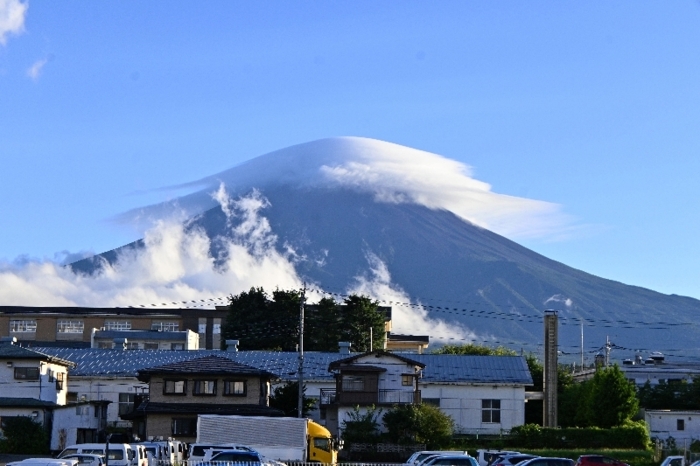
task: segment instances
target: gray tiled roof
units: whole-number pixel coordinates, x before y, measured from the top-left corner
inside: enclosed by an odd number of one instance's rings
[[[298,354],[293,352],[257,351],[245,351],[233,352],[214,350],[171,351],[165,350],[133,350],[62,348],[38,348],[42,352],[75,362],[78,366],[70,371],[70,376],[92,376],[103,375],[136,377],[138,370],[214,355],[227,358],[271,373],[284,380],[288,380],[297,378]],[[525,385],[532,385],[532,379],[524,358],[519,356],[474,356],[398,353],[425,365],[422,381],[426,382],[461,383],[503,383]],[[304,378],[308,381],[332,381],[334,376],[327,371],[330,363],[348,357],[348,354],[317,352],[304,352]]]
[[[0,359],[11,359],[16,360],[20,359],[46,361],[49,362],[63,365],[69,367],[73,365],[71,361],[57,356],[50,352],[45,352],[35,349],[24,348],[14,344],[4,343],[0,345]]]
[[[13,407],[36,408],[46,408],[44,407],[52,408],[60,406],[53,402],[40,400],[31,398],[20,398],[0,397],[0,407]]]

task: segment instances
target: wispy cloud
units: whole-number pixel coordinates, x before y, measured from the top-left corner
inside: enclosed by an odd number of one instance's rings
[[[31,67],[27,69],[27,76],[36,81],[39,77],[44,67],[48,61],[47,59],[40,59],[35,62]]]
[[[19,0],[0,0],[0,44],[4,46],[7,42],[8,36],[12,34],[17,35],[21,34],[24,30],[24,26],[28,4],[27,2],[22,2]]]

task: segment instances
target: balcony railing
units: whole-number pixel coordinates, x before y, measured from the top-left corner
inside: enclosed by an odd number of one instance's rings
[[[320,389],[320,395],[321,405],[342,404],[417,404],[421,402],[421,394],[420,390],[411,391],[401,390],[380,390],[372,392],[358,391],[338,391],[335,389]]]

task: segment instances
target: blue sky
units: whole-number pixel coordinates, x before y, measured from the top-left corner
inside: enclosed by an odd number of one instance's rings
[[[551,258],[599,276],[664,292],[700,297],[700,208],[700,182],[700,3],[696,1],[543,2],[496,1],[210,2],[159,1],[85,2],[0,0],[0,262],[18,264],[29,259],[60,260],[67,252],[104,251],[136,239],[141,233],[110,220],[121,212],[183,193],[160,189],[205,177],[267,152],[319,138],[348,135],[375,138],[443,155],[472,166],[474,177],[491,185],[494,192],[556,203],[578,226],[567,236],[556,235],[518,241]]]

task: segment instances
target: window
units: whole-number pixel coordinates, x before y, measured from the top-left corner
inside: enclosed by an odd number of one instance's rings
[[[244,381],[226,380],[228,381],[224,381],[224,395],[239,396],[245,396],[247,392],[246,382]]]
[[[216,380],[195,380],[194,382],[193,395],[216,395]]]
[[[424,404],[432,405],[433,406],[440,407],[440,398],[422,398],[421,401]]]
[[[318,449],[320,449],[324,451],[329,452],[331,451],[331,439],[327,438],[313,438],[313,446]]]
[[[37,327],[36,320],[32,319],[27,320],[10,320],[10,333],[36,333]]]
[[[221,334],[221,319],[219,318],[215,318],[213,322],[212,334]]]
[[[134,406],[134,393],[119,393],[119,400],[118,413],[120,416],[132,411]]]
[[[197,419],[195,418],[172,418],[172,436],[182,436],[195,437],[196,433]]]
[[[402,386],[413,386],[413,382],[414,378],[412,375],[407,374],[403,374],[402,377]]]
[[[160,331],[164,332],[168,331],[172,332],[179,331],[179,323],[176,321],[154,321],[151,325],[151,330]]]
[[[482,422],[487,423],[500,423],[500,400],[487,399],[482,401]]]
[[[182,343],[171,343],[171,350],[184,350],[184,344]]]
[[[675,430],[682,431],[684,430],[684,419],[677,419],[677,429]]]
[[[97,344],[98,344],[98,349],[112,349],[113,344],[110,342],[99,341]]]
[[[173,394],[186,395],[186,380],[164,380],[164,394]]]
[[[61,372],[57,372],[56,374],[55,372],[55,379],[56,389],[61,391],[64,387],[65,373]]]
[[[105,321],[105,330],[131,330],[131,322],[129,321]]]
[[[84,322],[80,320],[59,320],[57,323],[57,333],[72,334],[82,334],[84,330]]]
[[[158,343],[150,343],[146,342],[148,343],[144,343],[144,349],[151,350],[157,350],[159,347]]]
[[[14,378],[17,380],[39,380],[39,369],[35,367],[16,367],[14,370]]]
[[[127,349],[132,350],[140,349],[138,348],[140,347],[138,342],[127,342]]]
[[[364,391],[364,378],[360,376],[355,376],[343,375],[342,382],[342,391]]]

